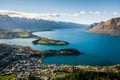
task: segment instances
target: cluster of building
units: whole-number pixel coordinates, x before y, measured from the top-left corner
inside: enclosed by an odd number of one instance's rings
[[[84,65],[86,66],[82,65],[75,66],[73,65],[74,66],[70,65],[64,65],[48,64],[43,64],[41,61],[42,58],[37,56],[37,57],[34,56],[32,57],[31,58],[29,54],[24,55],[24,54],[20,54],[19,56],[19,54],[15,56],[17,56],[17,58],[21,57],[21,55],[23,56],[22,57],[25,57],[20,59],[22,60],[19,60],[13,63],[5,68],[1,71],[1,75],[4,75],[14,73],[16,74],[16,78],[22,79],[26,79],[27,80],[29,77],[31,75],[40,79],[47,80],[52,79],[50,78],[55,78],[56,76],[60,77],[62,73],[63,74],[71,74],[72,72],[84,70],[85,71],[96,71],[100,72],[111,71],[117,72],[119,71],[115,68],[113,67],[115,66],[90,66]]]
[[[86,66],[82,65],[81,67],[81,65],[79,66],[63,65],[49,64],[51,65],[42,64],[40,59],[38,58],[31,58],[27,60],[22,60],[18,62],[13,66],[10,67],[3,70],[2,72],[7,73],[5,74],[15,73],[17,74],[16,78],[22,79],[26,79],[27,80],[30,75],[33,75],[35,77],[40,78],[38,79],[48,80],[52,78],[54,78],[58,76],[59,78],[61,75],[62,74],[69,74],[73,72],[82,70],[87,71],[97,71],[101,72],[110,71],[117,71],[116,69],[111,66],[112,67],[107,67],[93,66],[95,67],[91,66]]]

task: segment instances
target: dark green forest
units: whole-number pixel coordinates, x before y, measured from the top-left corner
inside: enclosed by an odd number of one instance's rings
[[[59,77],[52,80],[120,80],[120,73],[106,72],[101,72],[87,71],[79,71],[81,72],[72,73],[71,75],[67,75],[64,77]]]

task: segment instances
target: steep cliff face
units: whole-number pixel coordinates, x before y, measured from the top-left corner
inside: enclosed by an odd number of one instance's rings
[[[92,28],[93,29],[88,30],[88,32],[96,33],[100,34],[104,34],[115,35],[120,35],[120,17],[118,18],[113,18],[103,23],[101,23]]]

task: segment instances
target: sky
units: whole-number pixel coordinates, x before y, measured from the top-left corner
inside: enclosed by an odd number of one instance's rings
[[[19,12],[23,14],[19,16],[32,18],[39,17],[52,20],[60,21],[64,21],[77,23],[84,24],[91,24],[97,22],[99,22],[107,20],[111,18],[120,17],[120,10],[119,6],[120,4],[120,0],[0,0],[0,11],[7,12],[11,11],[15,13],[16,12]],[[18,17],[18,13],[17,14]],[[28,17],[27,15],[28,13]]]

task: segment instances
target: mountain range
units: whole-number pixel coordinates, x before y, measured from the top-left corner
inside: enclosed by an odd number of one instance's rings
[[[13,17],[14,16],[10,16],[14,13],[4,14],[6,13],[5,11],[3,15],[3,13],[0,13],[0,28],[4,29],[11,30],[19,29],[27,31],[44,31],[58,29],[63,29],[78,28],[85,28],[89,31],[88,32],[100,34],[118,35],[120,35],[120,17],[116,18],[113,18],[109,20],[103,22],[91,24],[91,25],[87,27],[87,25],[83,24],[78,24],[70,22],[66,22],[56,21],[41,19],[31,18],[15,16]],[[36,16],[39,17],[39,16],[40,15]]]
[[[1,15],[0,13],[0,27],[3,28],[11,30],[14,29],[20,29],[24,30],[37,31],[51,30],[58,29],[64,29],[75,28],[79,28],[85,26],[85,25],[78,24],[67,22],[54,21],[41,19],[35,19],[23,18],[15,17],[11,17],[8,15]]]

